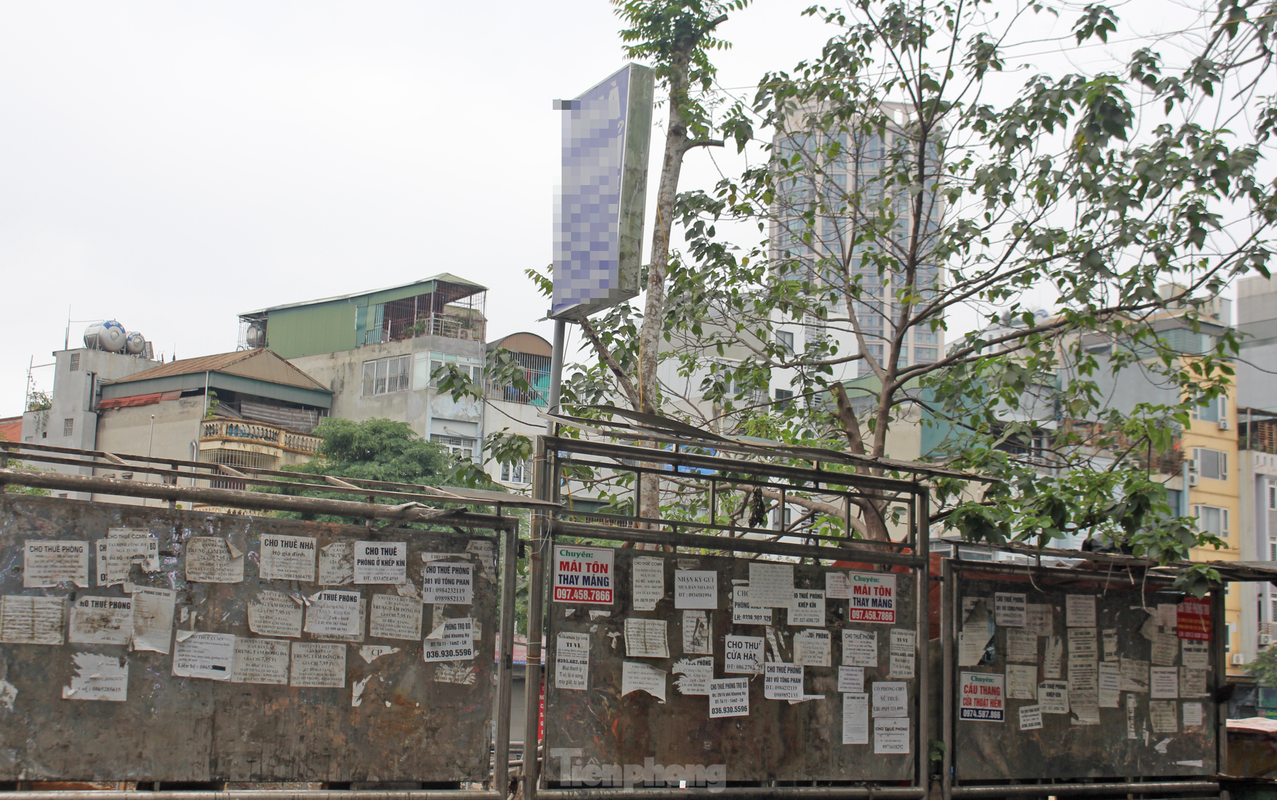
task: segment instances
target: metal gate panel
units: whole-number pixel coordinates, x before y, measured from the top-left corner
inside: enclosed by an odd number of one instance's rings
[[[1213,775],[1217,770],[1217,708],[1211,696],[1220,667],[1213,643],[1199,640],[1209,664],[1206,675],[1190,676],[1201,685],[1185,691],[1183,641],[1171,627],[1159,625],[1159,606],[1177,608],[1186,597],[1166,590],[1166,585],[1122,575],[1103,581],[1090,572],[1073,578],[1064,570],[1047,571],[1006,566],[993,573],[988,566],[951,561],[955,582],[946,595],[946,612],[956,634],[951,669],[953,733],[948,746],[954,762],[954,780],[962,782],[1141,777],[1146,778]],[[1141,691],[1122,688],[1117,707],[1076,710],[1073,687],[1069,687],[1069,713],[1041,713],[1041,728],[1021,730],[1021,708],[1042,707],[1041,699],[1009,699],[1008,636],[1019,636],[1020,665],[1036,667],[1035,685],[1049,680],[1070,684],[1070,655],[1079,658],[1078,686],[1089,685],[1086,653],[1090,634],[1081,634],[1074,643],[1082,653],[1071,653],[1070,630],[1094,629],[1097,664],[1116,656],[1119,674],[1126,658],[1134,681],[1120,686],[1135,686],[1154,670],[1174,669],[1178,680],[1175,699],[1153,697],[1153,685]],[[964,685],[978,687],[976,678],[964,681],[964,673],[1002,679],[1005,719],[1001,722],[963,718]],[[1033,605],[1050,608],[1052,636],[1034,636],[1035,662],[1024,659],[1024,627],[996,623],[998,593],[1012,597],[1004,603],[1003,622],[1015,622],[1020,596],[1031,613]],[[977,665],[962,665],[962,638],[989,639],[988,649]],[[1068,625],[1068,605],[1073,602],[1078,613],[1073,622],[1084,622],[1090,602],[1094,601],[1094,625]],[[1059,678],[1045,678],[1049,647],[1059,649]],[[1116,631],[1116,653],[1109,655],[1103,631]],[[1199,703],[1201,725],[1186,730],[1185,718],[1195,719]],[[1155,656],[1153,637],[1167,637]],[[1081,724],[1098,712],[1098,724]],[[1174,711],[1175,731],[1169,730],[1170,710]],[[1151,709],[1158,709],[1156,726]]]
[[[912,781],[916,768],[917,678],[906,679],[910,750],[908,754],[875,754],[875,720],[869,716],[867,744],[842,745],[843,699],[838,686],[842,629],[869,631],[877,636],[877,665],[864,668],[864,692],[872,698],[873,684],[890,680],[891,630],[917,632],[915,580],[911,571],[873,573],[895,578],[896,618],[894,624],[848,622],[848,599],[826,599],[823,627],[790,626],[786,609],[773,609],[771,626],[733,624],[732,598],[739,585],[749,580],[750,559],[614,549],[614,597],[611,604],[550,602],[546,609],[548,647],[545,712],[545,779],[565,787],[609,785],[606,770],[677,765],[691,786],[696,767],[724,765],[726,781]],[[707,697],[682,695],[673,670],[679,661],[706,656],[683,651],[683,610],[675,608],[675,575],[681,568],[715,572],[719,607],[707,613],[711,621],[713,678],[748,677],[724,673],[724,652],[726,635],[764,637],[768,660],[773,660],[773,636],[783,661],[794,662],[794,634],[810,629],[830,632],[831,658],[829,667],[805,666],[803,692],[812,698],[799,703],[765,699],[762,674],[749,681],[749,716],[709,719]],[[560,688],[556,683],[557,635],[564,633],[585,634],[589,639],[588,691]],[[670,658],[626,658],[625,619],[665,620]],[[663,562],[664,594],[652,611],[635,610],[633,568],[635,558],[658,558]],[[665,704],[642,691],[621,696],[623,666],[626,661],[645,663],[668,674]],[[826,589],[826,572],[847,574],[850,570],[791,563],[796,589]],[[924,667],[914,659],[914,676]]]
[[[471,617],[475,621],[472,660],[425,663],[422,640],[372,638],[365,618],[357,641],[336,641],[346,657],[341,689],[225,682],[173,676],[173,656],[112,644],[0,644],[0,780],[277,781],[486,781],[494,714],[494,644],[498,626],[500,547],[491,530],[467,525],[450,532],[348,526],[4,495],[0,501],[0,596],[58,598],[69,607],[82,597],[124,598],[123,587],[61,585],[53,588],[23,588],[25,542],[95,542],[116,527],[153,533],[159,541],[160,571],[130,570],[132,584],[176,590],[175,629],[272,639],[248,630],[249,600],[265,589],[311,597],[319,584],[259,578],[261,536],[280,535],[316,538],[318,548],[359,541],[407,542],[408,576],[420,592],[424,552],[473,564],[473,605],[426,604],[422,622],[423,637],[443,618]],[[192,537],[212,537],[245,553],[242,583],[207,583],[187,580],[184,558]],[[121,702],[64,698],[64,689],[89,678],[75,663],[80,654],[97,654],[127,664],[127,698]],[[400,596],[393,585],[334,586],[360,592],[366,605],[379,593]],[[293,644],[323,641],[318,635],[303,633]],[[89,575],[99,567],[90,546]],[[381,654],[361,649],[367,646],[398,650]],[[291,666],[296,669],[298,650],[293,648]]]

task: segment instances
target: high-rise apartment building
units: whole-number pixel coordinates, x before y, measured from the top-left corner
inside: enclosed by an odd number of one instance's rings
[[[776,277],[800,280],[809,294],[821,294],[828,312],[823,319],[812,313],[801,320],[777,320],[779,344],[798,353],[833,338],[841,355],[864,353],[883,364],[895,348],[897,364],[902,367],[934,362],[944,353],[944,331],[912,325],[902,317],[901,297],[906,293],[908,264],[915,268],[913,289],[907,295],[924,303],[941,283],[940,265],[930,258],[944,210],[938,190],[939,148],[928,142],[921,214],[907,183],[917,178],[914,154],[920,149],[901,104],[882,104],[886,124],[873,128],[855,120],[833,125],[807,125],[822,109],[802,109],[790,116],[790,125],[774,140],[773,159],[780,175],[770,226],[771,259]],[[863,358],[835,371],[834,379],[848,380],[872,374],[870,362]]]

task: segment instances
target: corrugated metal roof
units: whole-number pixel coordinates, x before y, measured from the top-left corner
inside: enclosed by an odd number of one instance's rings
[[[258,349],[219,354],[171,362],[122,378],[104,384],[115,385],[209,372],[223,373],[330,394],[331,390],[275,353],[265,349]]]
[[[256,316],[276,311],[347,300],[399,289],[435,282],[449,283],[472,288],[476,291],[488,291],[487,287],[445,272],[417,281],[387,287],[306,301],[283,304],[243,313],[239,316],[244,317]]]

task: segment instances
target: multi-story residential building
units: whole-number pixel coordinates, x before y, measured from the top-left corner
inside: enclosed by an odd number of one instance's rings
[[[243,345],[270,348],[329,389],[333,395],[332,416],[357,421],[378,418],[406,421],[419,435],[467,458],[480,459],[484,428],[483,403],[468,399],[458,401],[435,391],[440,367],[450,363],[468,372],[475,382],[482,384],[486,319],[483,315],[487,288],[447,273],[384,289],[270,307],[241,315]]]
[[[330,408],[332,392],[281,358],[265,349],[247,350],[166,363],[87,347],[55,352],[57,371],[49,409],[24,414],[23,442],[110,453],[223,464],[229,467],[277,468],[306,461],[317,453],[319,440],[309,433]],[[133,478],[127,468],[115,469],[62,466],[58,470],[74,474]],[[74,499],[93,499],[87,492],[59,493]]]
[[[1242,338],[1237,367],[1238,403],[1243,407],[1277,412],[1277,279],[1252,276],[1240,280],[1237,285],[1238,331]]]
[[[1277,562],[1277,280],[1252,275],[1237,283],[1238,332],[1242,339],[1236,366],[1239,493],[1238,529],[1241,535],[1242,560]],[[1269,584],[1245,584],[1242,589],[1242,653],[1248,662],[1277,638],[1277,591]]]
[[[791,115],[792,127],[777,134],[772,155],[778,162],[803,164],[802,173],[783,180],[773,209],[769,235],[771,260],[776,271],[809,283],[817,290],[833,288],[836,299],[829,302],[828,319],[776,320],[781,346],[800,353],[814,344],[834,339],[839,354],[861,354],[854,327],[859,327],[868,353],[881,362],[889,351],[900,318],[895,293],[903,286],[903,271],[883,266],[905,262],[910,234],[916,224],[921,234],[922,249],[916,277],[916,295],[924,299],[941,281],[939,265],[927,261],[931,240],[944,214],[935,176],[939,170],[938,150],[930,144],[932,175],[923,199],[921,218],[917,218],[912,194],[903,186],[888,186],[886,172],[894,154],[917,147],[910,135],[905,105],[884,102],[881,109],[894,122],[879,132],[854,133],[848,130],[818,132],[802,128],[812,109],[801,109]],[[906,366],[937,361],[945,346],[943,332],[916,326],[904,332],[897,364]],[[870,364],[863,359],[845,365],[831,377],[845,381],[871,374]],[[794,376],[789,370],[773,377],[773,385],[787,387]],[[861,241],[864,230],[875,225],[878,235],[869,242]],[[859,299],[851,299],[847,281],[859,288]],[[895,219],[888,232],[881,229],[885,219]]]
[[[1165,487],[1172,514],[1193,517],[1200,530],[1217,536],[1225,543],[1221,549],[1195,548],[1190,555],[1194,561],[1235,561],[1244,559],[1246,545],[1253,537],[1240,521],[1242,490],[1239,472],[1237,381],[1232,383],[1217,397],[1192,406],[1189,425],[1176,431],[1175,443],[1168,453],[1131,452],[1130,458],[1143,465]],[[1056,379],[1062,386],[1078,378],[1095,382],[1106,407],[1130,414],[1139,404],[1175,406],[1191,402],[1174,383],[1158,379],[1156,372],[1130,366],[1115,373],[1107,365],[1116,351],[1142,345],[1088,334],[1081,343],[1099,366],[1087,376],[1075,375],[1072,360],[1061,346],[1061,368]],[[1216,343],[1231,327],[1231,305],[1227,299],[1214,297],[1199,305],[1199,319],[1195,325],[1186,321],[1184,308],[1173,304],[1148,322],[1162,343],[1186,362],[1215,351]],[[1226,599],[1226,618],[1230,632],[1228,646],[1230,671],[1240,672],[1248,659],[1243,644],[1243,609],[1253,609],[1251,584],[1230,587]],[[1044,443],[1061,424],[1084,436],[1097,424],[1093,419],[1062,419],[1052,402],[1026,402],[1012,415],[1018,422],[1035,421]],[[1101,468],[1112,461],[1112,454],[1095,449],[1091,455],[1093,466]],[[1158,291],[1168,301],[1183,290],[1169,284]],[[1034,442],[1007,442],[1003,448],[1036,449]],[[1080,536],[1057,546],[1079,547]],[[989,330],[991,338],[1012,329]],[[1045,387],[1044,399],[1051,397],[1055,387]]]
[[[1239,408],[1237,413],[1239,434],[1239,509],[1237,526],[1241,536],[1240,547],[1242,561],[1277,562],[1277,412],[1251,408]],[[1277,638],[1277,591],[1272,584],[1247,584],[1241,586],[1241,652],[1247,662],[1252,661],[1259,652],[1272,645]]]
[[[532,439],[545,432],[547,422],[538,415],[548,408],[552,345],[541,336],[528,332],[519,332],[488,343],[487,351],[505,350],[525,371],[525,376],[530,389],[496,383],[494,379],[487,382],[485,389],[484,429],[488,435],[503,433],[513,436],[525,436]],[[521,462],[501,464],[489,459],[484,466],[489,477],[513,491],[524,492],[531,491],[533,459],[529,458]]]

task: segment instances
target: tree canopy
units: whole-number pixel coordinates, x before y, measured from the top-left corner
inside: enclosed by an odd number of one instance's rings
[[[1081,48],[1139,36],[1110,7],[911,0],[855,0],[845,7],[807,9],[831,30],[823,51],[791,68],[762,75],[752,99],[732,97],[714,84],[708,49],[686,49],[722,21],[728,8],[662,0],[617,2],[628,55],[650,59],[666,79],[676,159],[663,165],[659,210],[692,143],[733,142],[750,164],[713,185],[683,191],[657,215],[646,296],[580,322],[591,353],[564,384],[563,403],[582,410],[622,398],[635,408],[677,415],[700,427],[890,457],[891,432],[911,425],[933,429],[939,442],[922,455],[1000,480],[988,492],[957,480],[940,483],[930,522],[978,540],[1051,543],[1067,536],[1098,535],[1164,561],[1186,558],[1193,547],[1220,544],[1170,508],[1156,474],[1197,406],[1227,392],[1238,344],[1231,330],[1215,330],[1207,303],[1240,274],[1267,274],[1277,205],[1267,157],[1277,115],[1263,77],[1271,78],[1274,29],[1270,3],[1226,1],[1188,27],[1206,35],[1151,38],[1122,59],[1103,57],[1059,71],[1013,66],[1035,20],[1072,14],[1068,44]],[[809,510],[788,531],[839,529],[824,499],[792,492],[786,500]],[[854,510],[856,535],[881,540],[892,526],[884,506],[862,499]],[[1152,388],[1140,402],[1114,405],[1105,389],[1134,375]],[[699,492],[671,490],[660,503],[684,516],[707,515]],[[682,131],[690,83],[670,70],[692,65],[704,76],[695,97],[695,132]],[[1166,334],[1171,319],[1197,343],[1187,349]],[[975,321],[962,335],[946,336],[960,313]],[[680,227],[684,246],[670,247],[670,223]],[[529,273],[546,293],[547,277]]]
[[[426,485],[438,485],[444,482],[450,471],[449,455],[437,444],[426,441],[412,430],[409,423],[384,419],[372,419],[361,422],[333,418],[324,420],[313,432],[321,439],[318,456],[301,465],[285,467],[284,471],[323,476]],[[310,490],[302,492],[264,485],[259,491],[303,496],[350,500],[351,494]],[[296,512],[275,512],[281,517],[329,522],[343,522],[340,518]],[[384,499],[377,502],[392,502]]]

